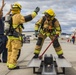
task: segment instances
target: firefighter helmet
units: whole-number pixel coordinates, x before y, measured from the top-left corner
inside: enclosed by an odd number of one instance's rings
[[[19,3],[15,2],[12,6],[12,10],[13,9],[21,10],[22,8],[22,7]]]
[[[51,9],[49,9],[43,12],[45,13],[43,14],[47,14],[51,16],[51,17],[55,17],[55,14],[53,10]]]

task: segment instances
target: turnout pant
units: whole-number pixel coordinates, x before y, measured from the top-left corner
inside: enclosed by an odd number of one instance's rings
[[[8,49],[8,58],[7,62],[9,67],[10,68],[14,68],[15,65],[16,67],[18,56],[18,55],[20,51],[22,46],[22,42],[20,40],[14,39],[8,39],[7,47]],[[10,66],[9,66],[11,63],[12,67]]]
[[[40,52],[42,48],[44,41],[45,40],[47,36],[45,35],[39,34],[39,36],[35,47],[34,54],[40,54]],[[53,43],[53,46],[57,54],[58,55],[64,54],[63,53],[62,49],[58,40],[58,38],[56,38]],[[51,35],[49,37],[52,41],[55,37],[56,36]]]

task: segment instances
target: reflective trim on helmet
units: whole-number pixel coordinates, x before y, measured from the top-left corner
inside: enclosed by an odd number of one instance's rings
[[[21,11],[22,6],[18,3],[14,3],[12,6],[12,9],[17,8],[19,8]]]

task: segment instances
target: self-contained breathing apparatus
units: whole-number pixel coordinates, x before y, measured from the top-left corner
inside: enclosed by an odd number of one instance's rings
[[[24,30],[23,24],[19,24],[16,28],[13,28],[12,23],[13,19],[12,21],[12,16],[14,15],[9,14],[11,15],[7,15],[5,18],[5,24],[4,28],[6,35],[11,36],[18,37],[23,35],[15,30],[17,29],[17,28],[21,26]]]
[[[55,30],[53,29],[51,29],[43,28],[45,20],[46,20],[45,16],[43,16],[43,17],[40,29],[38,30],[43,29],[41,30],[51,32]],[[52,21],[52,27],[54,27],[54,24],[56,21],[55,17]]]
[[[49,30],[51,29],[45,29],[43,28],[44,24],[44,23],[46,20],[45,16],[43,16],[40,27],[39,26],[38,30],[35,30],[35,34],[36,38],[42,28],[43,32],[47,31],[50,32],[54,32],[52,31],[56,32],[55,31],[54,29]],[[55,17],[52,21],[52,27],[54,27],[54,24],[57,20]],[[61,27],[60,26],[60,28],[61,28]]]

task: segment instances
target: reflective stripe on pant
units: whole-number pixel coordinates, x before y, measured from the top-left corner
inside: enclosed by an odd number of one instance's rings
[[[56,38],[53,43],[53,46],[57,54],[58,55],[64,54],[63,53],[62,49],[58,40],[58,38]],[[52,36],[48,37],[52,40],[54,39],[54,36]]]
[[[36,45],[34,52],[34,54],[39,54],[42,48],[44,41],[46,37],[45,35],[39,34],[39,35]]]
[[[58,56],[59,55],[63,54],[63,52],[59,42],[57,38],[55,41],[54,39],[53,46]],[[41,43],[40,41],[41,45],[36,45],[35,49],[34,54],[39,54],[40,52],[45,39],[47,36],[48,35],[41,35],[43,34],[39,35],[39,38],[43,38],[42,42]],[[53,35],[50,35],[49,37],[52,41],[55,37]],[[38,40],[39,40],[39,39],[38,38]],[[38,42],[38,41],[37,40],[37,42]]]
[[[8,57],[7,62],[12,65],[13,65],[12,69],[16,64],[17,62],[17,58],[19,51],[20,48],[21,50],[21,45],[22,45],[20,40],[17,40],[13,39],[15,40],[10,39],[12,40],[8,39],[7,46],[6,46],[8,49]],[[10,65],[9,69],[11,67]]]

